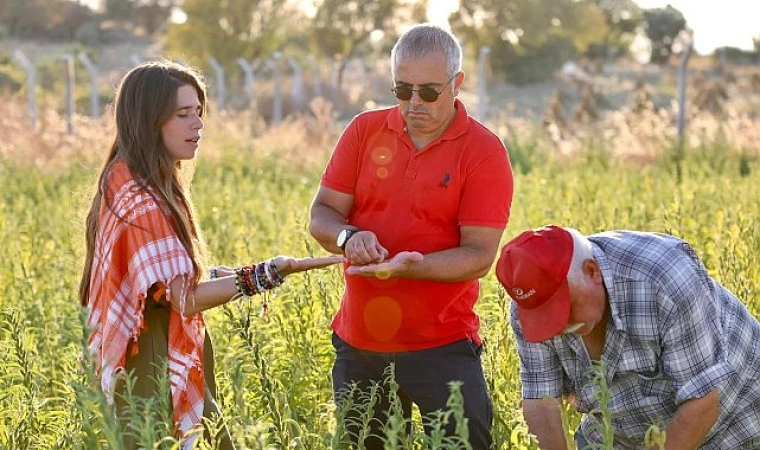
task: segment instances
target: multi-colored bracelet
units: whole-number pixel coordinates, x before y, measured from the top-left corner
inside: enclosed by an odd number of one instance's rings
[[[279,286],[284,282],[284,278],[279,272],[272,259],[255,265],[246,266],[236,269],[236,275],[235,282],[238,293],[244,296],[248,297],[265,292]]]

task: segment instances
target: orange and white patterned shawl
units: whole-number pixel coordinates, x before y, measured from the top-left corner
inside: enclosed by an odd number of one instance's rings
[[[93,331],[87,344],[100,374],[101,387],[112,403],[116,378],[124,371],[127,351],[136,352],[138,335],[145,330],[143,315],[148,290],[155,284],[165,287],[168,299],[170,282],[177,277],[183,278],[182,305],[191,297],[193,270],[192,261],[171,225],[171,216],[164,212],[166,208],[139,186],[123,160],[117,160],[107,176],[107,195],[111,200],[111,210],[106,206],[104,197],[100,210],[93,264],[93,273],[90,283],[88,327]],[[205,333],[205,324],[201,312],[184,318],[173,306],[170,310],[168,337],[168,364],[175,427],[184,435],[202,421],[204,399],[203,348]]]

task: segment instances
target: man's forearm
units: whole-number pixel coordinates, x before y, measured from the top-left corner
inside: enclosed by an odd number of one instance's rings
[[[311,218],[309,225],[309,229],[310,233],[325,250],[337,254],[343,253],[342,249],[339,248],[336,243],[336,238],[342,229],[347,228],[346,219],[338,213],[335,209],[323,205],[315,206],[312,207]]]
[[[392,277],[428,280],[442,282],[456,282],[477,279],[487,274],[493,261],[493,255],[485,250],[475,247],[462,246],[424,255],[424,259],[411,265],[402,272],[394,273]]]
[[[561,403],[559,399],[551,398],[545,399],[523,399],[523,414],[531,434],[535,435],[538,440],[539,448],[543,450],[567,450],[567,445],[565,437],[565,433],[562,427],[561,409]]]
[[[424,259],[409,266],[401,273],[392,275],[397,277],[429,280],[443,282],[456,282],[481,278],[488,273],[494,260],[503,230],[496,228],[469,226],[461,226],[460,231],[461,235],[459,246],[441,251],[425,254]]]
[[[666,450],[681,450],[696,449],[703,441],[715,423],[719,413],[719,394],[717,388],[701,398],[686,401],[678,408],[673,418],[666,428]]]

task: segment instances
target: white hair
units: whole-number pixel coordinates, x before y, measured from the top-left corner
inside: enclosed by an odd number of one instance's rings
[[[413,26],[398,39],[391,52],[391,66],[392,76],[395,80],[395,71],[398,60],[419,59],[431,52],[442,52],[446,59],[448,76],[452,77],[461,71],[462,65],[462,49],[456,37],[450,32],[437,25],[429,23],[424,23]]]
[[[568,283],[575,285],[583,284],[588,280],[586,280],[582,270],[584,262],[589,259],[593,259],[593,255],[591,242],[584,235],[574,228],[562,227],[569,232],[573,239],[573,253],[571,262],[567,276]]]

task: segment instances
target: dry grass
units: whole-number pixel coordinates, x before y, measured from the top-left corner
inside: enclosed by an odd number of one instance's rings
[[[664,104],[641,102],[637,96],[645,89],[651,92],[657,89],[643,81],[624,98],[616,98],[609,78],[601,78],[590,87],[603,102],[608,101],[615,109],[600,108],[589,113],[597,119],[575,120],[572,113],[578,103],[580,86],[564,85],[562,105],[556,102],[541,124],[538,117],[540,111],[525,111],[495,93],[489,101],[490,113],[487,125],[503,138],[509,147],[510,142],[532,140],[538,148],[564,155],[572,155],[592,147],[606,154],[641,161],[651,161],[673,147],[676,140],[677,107],[674,101]],[[327,99],[315,98],[304,111],[288,117],[276,126],[268,126],[268,111],[254,110],[211,112],[206,123],[202,151],[205,157],[216,158],[230,148],[257,158],[275,155],[284,163],[304,167],[324,163],[346,120]],[[10,96],[0,101],[0,125],[4,138],[0,143],[0,158],[51,169],[79,162],[87,164],[99,162],[110,142],[113,127],[108,113],[98,120],[77,114],[73,119],[74,133],[68,133],[65,117],[51,107],[40,110],[37,131],[30,131],[25,99],[20,96]],[[736,71],[739,75],[735,82],[723,82],[719,108],[702,110],[692,107],[687,118],[687,148],[703,148],[719,142],[719,148],[729,148],[756,157],[760,152],[760,93],[752,90],[753,70]],[[702,76],[696,76],[690,92],[690,105],[694,107],[694,99],[705,95],[703,86],[715,86],[721,79],[706,84]],[[461,96],[473,114],[477,106],[472,92],[463,91]],[[565,120],[551,120],[563,111]]]

